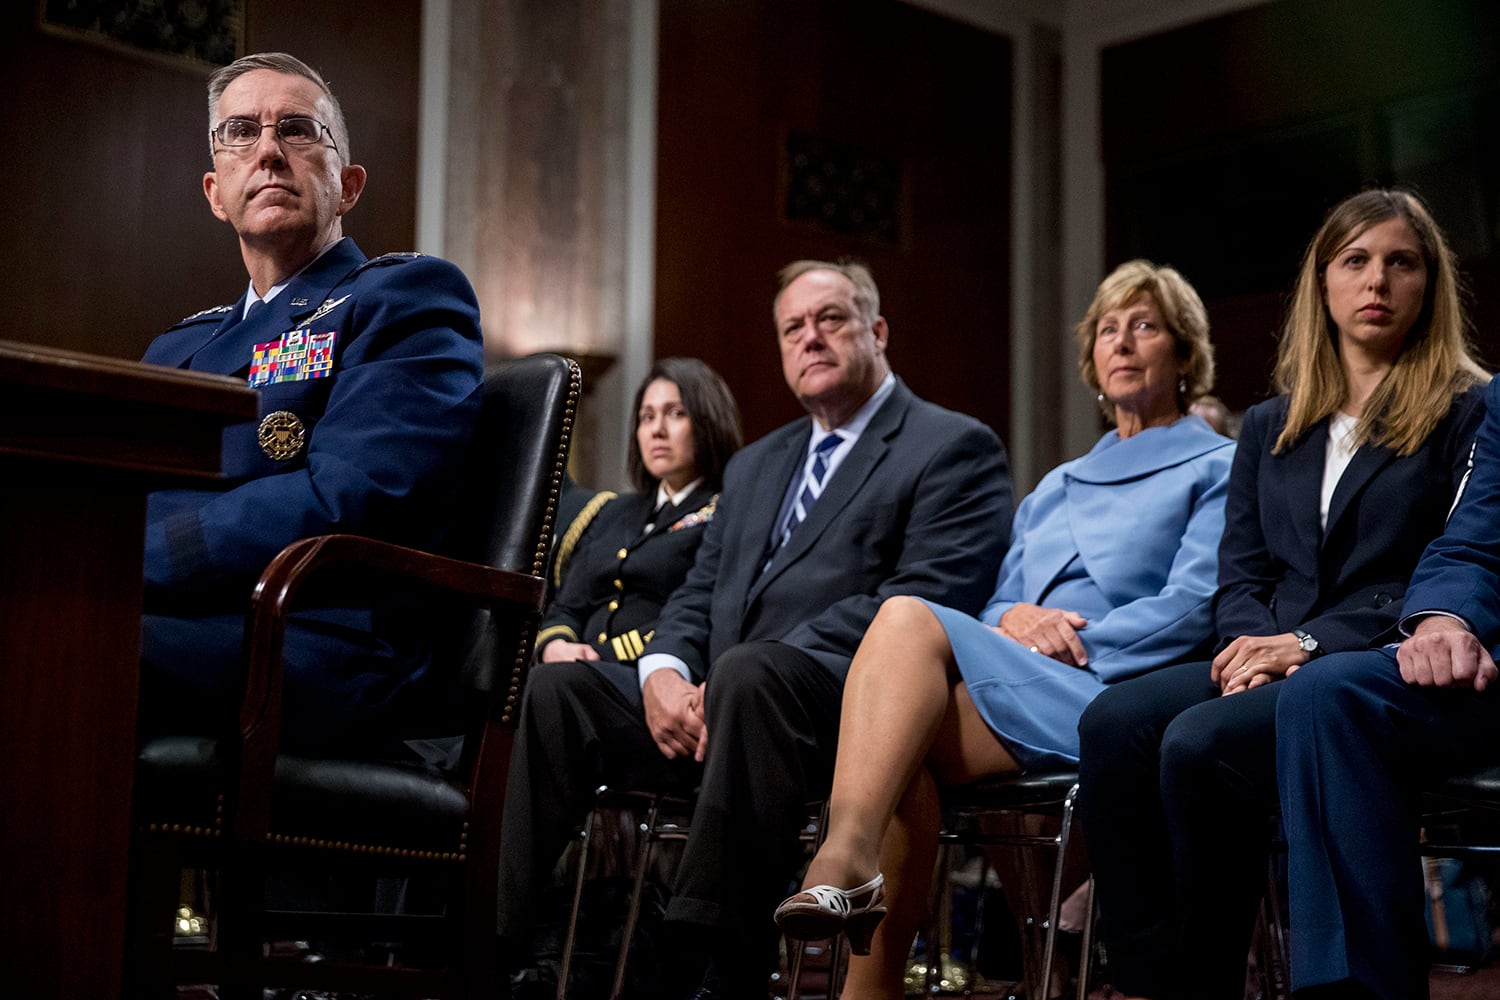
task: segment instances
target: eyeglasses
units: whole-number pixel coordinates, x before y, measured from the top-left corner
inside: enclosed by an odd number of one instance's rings
[[[245,118],[229,118],[219,123],[210,133],[212,139],[227,147],[244,147],[254,145],[259,139],[264,128],[273,126],[278,139],[290,145],[315,145],[327,133],[334,148],[338,148],[327,125],[311,117],[293,116],[283,118],[273,124]]]

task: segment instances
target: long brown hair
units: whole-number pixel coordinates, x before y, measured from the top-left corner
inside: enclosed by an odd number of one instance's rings
[[[1274,376],[1275,389],[1289,396],[1288,419],[1272,450],[1282,452],[1319,421],[1334,414],[1348,399],[1348,380],[1339,356],[1337,333],[1326,306],[1323,278],[1336,253],[1371,226],[1399,217],[1407,221],[1418,241],[1428,276],[1422,308],[1391,368],[1367,400],[1356,428],[1355,443],[1378,442],[1402,456],[1413,454],[1447,413],[1455,394],[1490,379],[1473,354],[1455,257],[1425,205],[1415,193],[1398,189],[1370,189],[1345,199],[1330,211],[1304,253],[1293,298],[1282,328]]]

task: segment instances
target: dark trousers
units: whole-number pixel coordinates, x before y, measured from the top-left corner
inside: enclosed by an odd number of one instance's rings
[[[727,997],[763,997],[778,938],[771,912],[786,895],[804,854],[798,837],[807,820],[809,801],[826,797],[831,783],[842,691],[841,682],[800,649],[770,640],[731,647],[713,665],[705,692],[709,749],[692,826],[667,919],[712,930],[713,958]]]
[[[1332,983],[1356,983],[1382,998],[1419,998],[1428,996],[1428,939],[1418,847],[1421,788],[1444,773],[1500,756],[1494,732],[1500,723],[1500,698],[1493,689],[1481,692],[1410,687],[1400,677],[1393,649],[1326,656],[1288,678],[1276,717],[1278,770],[1288,844],[1293,988],[1300,990]]]
[[[529,678],[507,792],[502,838],[500,934],[517,945],[528,935],[531,907],[564,844],[592,802],[594,789],[602,782],[640,788],[680,789],[702,779],[667,919],[684,927],[685,937],[707,948],[719,974],[722,996],[763,998],[777,939],[771,911],[786,894],[802,856],[798,835],[805,822],[808,801],[826,795],[831,779],[842,684],[806,653],[779,642],[754,642],[730,648],[712,665],[706,689],[707,759],[700,771],[691,761],[667,761],[651,741],[640,706],[599,671],[583,664],[549,664],[538,667]]]
[[[343,756],[395,754],[406,726],[425,714],[422,682],[408,682],[424,670],[431,652],[423,638],[381,636],[315,618],[294,616],[288,621],[283,648],[283,747],[302,754]],[[245,682],[245,615],[236,613],[175,616],[147,613],[142,624],[141,689],[138,730],[143,740],[162,735],[198,734],[217,736],[235,730]]]
[[[617,664],[578,662],[536,664],[527,679],[517,735],[510,763],[502,823],[498,931],[509,947],[522,954],[529,948],[534,912],[560,854],[593,804],[598,786],[691,793],[701,770],[692,759],[667,760],[657,748],[646,725],[638,690],[632,700],[625,685],[617,684],[605,671],[634,670]]]
[[[1108,952],[1116,988],[1126,993],[1161,997],[1242,998],[1247,955],[1259,901],[1265,887],[1272,814],[1276,807],[1274,722],[1280,682],[1223,698],[1210,679],[1210,663],[1196,662],[1164,668],[1108,688],[1085,711],[1080,721],[1080,816],[1086,831],[1100,914],[1100,934]]]

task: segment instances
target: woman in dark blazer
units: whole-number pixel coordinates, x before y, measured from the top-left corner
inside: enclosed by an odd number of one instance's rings
[[[741,443],[737,406],[725,383],[710,367],[696,359],[670,358],[656,362],[634,398],[637,423],[627,462],[632,483],[638,491],[603,504],[567,564],[566,576],[546,615],[535,645],[541,663],[590,661],[636,688],[635,662],[649,641],[661,608],[692,566],[707,523],[712,519],[725,464]]]
[[[1220,639],[1213,661],[1175,665],[1114,687],[1093,702],[1080,720],[1080,810],[1088,835],[1101,922],[1116,989],[1133,997],[1241,998],[1254,917],[1265,882],[1266,856],[1276,803],[1274,719],[1281,678],[1299,669],[1316,670],[1318,655],[1365,647],[1398,620],[1408,579],[1425,545],[1441,531],[1467,467],[1488,378],[1469,352],[1453,256],[1423,204],[1409,192],[1372,190],[1348,198],[1332,210],[1306,251],[1278,352],[1276,382],[1281,394],[1247,411],[1231,473],[1214,611]]]

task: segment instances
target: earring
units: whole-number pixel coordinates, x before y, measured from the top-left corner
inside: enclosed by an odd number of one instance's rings
[[[1101,392],[1097,394],[1096,398],[1098,402],[1103,403],[1105,400],[1105,395]]]
[[[1185,395],[1187,391],[1187,386],[1185,378],[1179,378],[1178,391],[1180,395]]]

